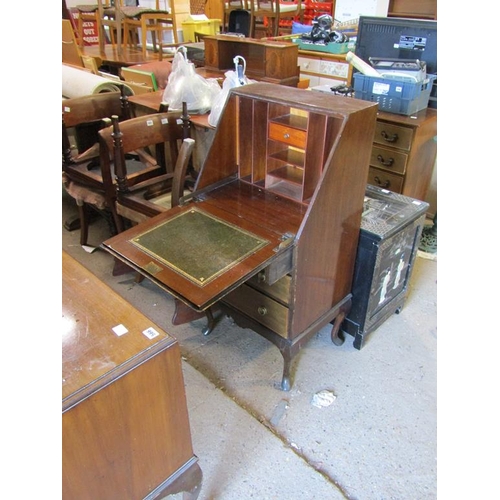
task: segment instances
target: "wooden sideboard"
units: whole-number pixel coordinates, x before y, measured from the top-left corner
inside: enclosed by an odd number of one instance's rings
[[[419,200],[425,200],[431,180],[437,153],[437,110],[427,108],[411,116],[406,116],[383,112],[378,113],[370,163],[368,183]]]
[[[332,339],[337,336],[340,324],[350,309],[352,280],[377,110],[377,104],[280,85],[259,82],[231,90],[222,113],[193,194],[185,203],[138,225],[104,242],[104,248],[195,311],[205,311],[215,304],[234,318],[241,326],[249,327],[279,347],[284,360],[281,389],[291,389],[291,361],[310,337],[327,324],[332,323]]]
[[[192,447],[179,346],[176,340],[163,331],[70,256],[63,251],[62,268],[63,325],[62,338],[62,498],[69,500],[124,499],[157,499],[171,493],[186,492],[185,496],[194,499],[198,496],[201,486],[202,474]]]
[[[299,81],[298,52],[298,45],[290,42],[261,40],[224,35],[204,37],[205,51],[205,66],[206,70],[225,72],[229,70],[234,70],[234,57],[238,55],[244,58],[246,62],[246,74],[248,78],[266,82],[292,86],[296,87]]]

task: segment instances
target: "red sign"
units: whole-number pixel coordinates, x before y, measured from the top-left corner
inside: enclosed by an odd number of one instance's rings
[[[99,41],[98,36],[98,32],[97,23],[94,21],[84,21],[83,26],[83,39],[84,45],[98,45]],[[72,24],[75,32],[75,36],[77,40],[79,40],[78,25],[78,20],[79,14],[77,8],[69,8],[72,18]]]

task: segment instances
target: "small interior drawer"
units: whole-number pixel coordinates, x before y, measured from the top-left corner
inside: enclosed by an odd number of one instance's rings
[[[388,172],[374,167],[370,167],[368,177],[368,183],[397,193],[402,193],[403,183],[404,178],[396,173]]]
[[[298,148],[305,149],[306,147],[306,131],[297,129],[280,124],[271,122],[269,125],[269,138],[273,140],[281,142]]]
[[[261,291],[272,298],[279,301],[284,305],[288,305],[290,300],[290,295],[291,275],[286,275],[273,284],[269,284],[266,279],[265,271],[263,270],[248,280],[247,282],[251,287]]]
[[[239,287],[224,297],[223,301],[247,315],[283,337],[287,338],[288,322],[288,308],[264,294],[256,290],[245,284]]]
[[[401,126],[381,121],[377,121],[375,130],[374,141],[375,143],[402,149],[408,151],[411,149],[413,134],[413,128]]]
[[[406,170],[406,166],[408,158],[407,154],[394,149],[385,148],[373,145],[372,149],[370,165],[390,171],[404,174]]]

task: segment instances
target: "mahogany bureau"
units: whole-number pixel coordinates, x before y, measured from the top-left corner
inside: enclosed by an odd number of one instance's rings
[[[377,110],[377,104],[280,85],[260,82],[231,89],[191,198],[186,196],[183,204],[113,237],[103,243],[105,249],[175,297],[178,305],[200,312],[217,305],[241,326],[250,328],[276,345],[282,354],[284,362],[281,389],[290,390],[292,360],[310,338],[322,327],[332,323],[332,339],[336,337],[341,323],[350,309],[352,280]]]

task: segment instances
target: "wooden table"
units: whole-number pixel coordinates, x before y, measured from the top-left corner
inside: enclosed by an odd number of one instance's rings
[[[148,53],[147,57],[145,58],[140,50],[128,47],[118,50],[118,47],[107,44],[102,49],[98,45],[90,46],[85,46],[80,49],[83,56],[87,56],[92,57],[97,60],[97,66],[104,64],[118,68],[149,62],[158,61],[158,56],[154,53]]]
[[[182,491],[188,492],[189,497],[195,499],[200,491],[202,474],[192,449],[179,346],[176,340],[143,315],[69,255],[63,252],[63,277],[62,290],[63,302],[62,371],[63,499],[154,499]]]

